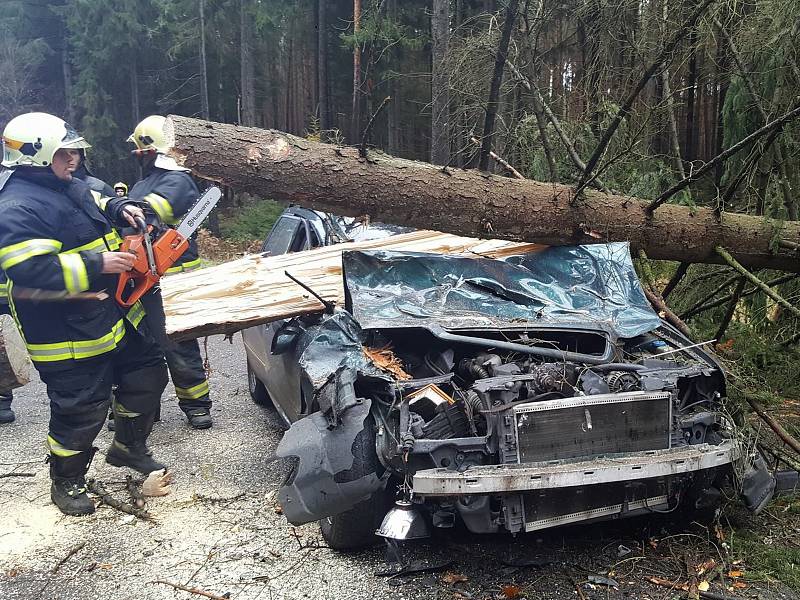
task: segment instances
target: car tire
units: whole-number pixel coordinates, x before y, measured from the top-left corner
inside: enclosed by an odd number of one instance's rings
[[[253,401],[260,406],[272,406],[272,403],[268,393],[263,383],[257,377],[248,360],[247,363],[247,372],[248,390]]]
[[[385,489],[377,491],[371,498],[361,502],[345,512],[322,519],[319,524],[323,538],[330,548],[339,551],[355,551],[374,545],[379,539],[375,534],[387,511],[387,503],[388,495]],[[349,472],[354,480],[368,474],[377,472],[379,476],[385,471],[378,459],[375,446],[375,430],[373,418],[369,416],[365,419],[364,427],[354,441],[352,448],[354,459],[352,467]]]

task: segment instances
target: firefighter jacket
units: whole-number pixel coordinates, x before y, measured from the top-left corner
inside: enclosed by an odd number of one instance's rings
[[[139,302],[127,311],[120,307],[113,298],[118,279],[116,274],[103,274],[101,252],[119,249],[121,241],[111,222],[122,225],[121,211],[128,199],[110,200],[104,212],[97,206],[86,183],[76,178],[64,183],[48,170],[33,168],[20,168],[3,174],[0,187],[0,266],[8,278],[8,295],[12,313],[21,330],[29,353],[37,368],[64,361],[90,358],[112,351],[124,341],[126,319],[136,328],[144,316],[144,310]],[[91,291],[107,291],[110,296],[104,300],[70,300],[46,302],[14,297],[16,287],[32,288],[73,293]]]
[[[104,181],[96,177],[86,168],[84,163],[71,175],[75,178],[83,180],[88,186],[92,192],[97,203],[100,204],[101,199],[106,200],[110,198],[116,197],[114,189]]]
[[[172,226],[177,225],[184,216],[197,200],[200,194],[198,188],[189,173],[183,170],[168,170],[153,166],[142,180],[136,183],[130,191],[128,197],[132,200],[147,202],[163,223]],[[189,240],[189,247],[183,255],[167,273],[173,273],[193,270],[199,268],[200,264],[196,239],[196,235],[192,235]]]

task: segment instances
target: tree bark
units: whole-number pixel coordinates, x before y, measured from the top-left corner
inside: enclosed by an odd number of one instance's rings
[[[469,171],[444,170],[429,164],[399,159],[371,150],[367,161],[359,157],[357,148],[343,148],[306,140],[281,132],[222,124],[172,115],[168,120],[166,134],[172,145],[171,155],[198,175],[255,195],[345,215],[369,215],[375,220],[475,237],[485,237],[559,245],[587,244],[614,241],[630,241],[635,251],[643,249],[651,259],[717,263],[722,262],[714,247],[725,246],[745,266],[800,272],[800,261],[792,250],[771,250],[777,231],[786,240],[800,240],[800,223],[776,221],[727,212],[719,217],[710,209],[666,204],[651,216],[646,212],[647,203],[635,198],[585,191],[585,199],[576,199],[568,186],[510,179]]]
[[[433,9],[431,19],[433,44],[432,49],[431,104],[431,145],[430,160],[432,164],[445,165],[450,163],[449,132],[449,79],[445,63],[449,42],[449,0],[433,0]]]
[[[361,45],[357,40],[361,25],[361,18],[362,0],[353,0],[353,12],[354,34],[356,40],[353,50],[353,82],[351,116],[351,143],[355,144],[360,137],[361,129],[361,103],[360,99],[361,91]]]
[[[493,75],[490,86],[490,90],[486,109],[479,162],[478,168],[482,171],[487,171],[488,167],[493,138],[495,130],[495,123],[499,106],[500,90],[510,41],[517,15],[519,0],[509,0],[505,15],[501,37],[496,56]]]

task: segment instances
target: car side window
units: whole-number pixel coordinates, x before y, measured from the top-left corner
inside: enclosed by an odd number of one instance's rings
[[[261,248],[262,252],[269,255],[280,255],[295,251],[295,247],[297,242],[298,234],[302,232],[302,238],[305,239],[305,225],[302,218],[290,215],[285,215],[279,217]]]

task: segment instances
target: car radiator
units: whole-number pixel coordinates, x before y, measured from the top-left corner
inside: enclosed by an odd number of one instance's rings
[[[513,408],[514,430],[515,435],[512,443],[516,446],[516,463],[541,462],[663,449],[670,449],[672,400],[669,392],[645,392],[641,391],[585,396],[521,404]],[[507,462],[513,462],[514,455],[509,448],[504,453]]]

